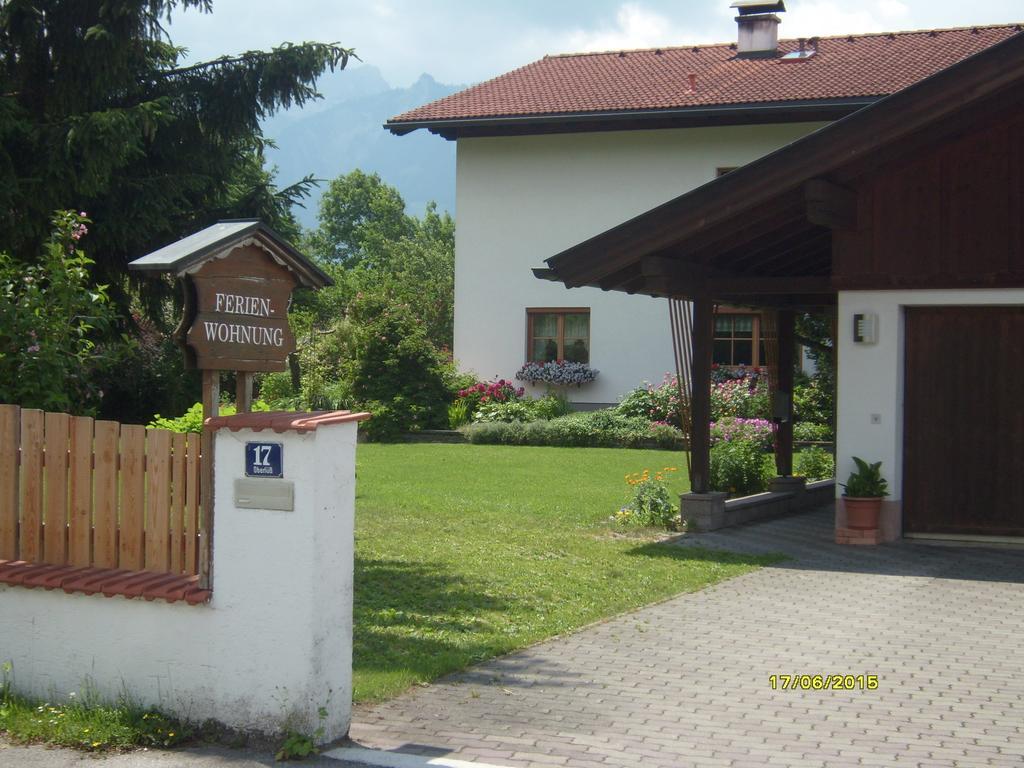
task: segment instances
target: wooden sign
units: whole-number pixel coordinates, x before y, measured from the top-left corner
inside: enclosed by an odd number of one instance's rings
[[[287,356],[295,350],[295,339],[288,325],[287,311],[296,281],[291,272],[260,247],[249,245],[234,250],[224,257],[207,262],[190,276],[195,293],[195,310],[185,341],[194,354],[196,367],[203,370],[282,371],[286,369]]]

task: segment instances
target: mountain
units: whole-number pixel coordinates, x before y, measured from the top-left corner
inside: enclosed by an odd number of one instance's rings
[[[388,118],[459,90],[464,86],[441,85],[426,73],[408,88],[391,88],[375,67],[363,66],[329,75],[318,82],[318,88],[325,98],[303,108],[284,111],[263,123],[264,135],[274,141],[278,147],[267,151],[267,164],[277,167],[277,185],[286,186],[311,173],[325,182],[357,168],[378,173],[385,182],[399,189],[411,214],[420,216],[430,200],[436,201],[439,209],[455,213],[455,144],[421,130],[399,138],[381,127]],[[314,227],[320,192],[316,191],[303,208],[296,208],[296,214],[303,227]]]

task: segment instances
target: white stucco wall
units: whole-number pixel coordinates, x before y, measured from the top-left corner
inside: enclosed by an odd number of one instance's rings
[[[890,501],[899,502],[902,498],[904,367],[904,308],[910,306],[1024,305],[1024,289],[990,290],[855,291],[839,293],[838,320],[837,477],[843,481],[854,468],[852,457],[858,456],[870,461],[883,461],[882,471],[889,482]],[[878,343],[869,345],[853,343],[853,314],[874,312],[878,317]],[[872,414],[879,416],[879,423],[872,423]],[[837,495],[843,490],[837,486]]]
[[[273,733],[289,727],[312,733],[318,725],[317,709],[326,706],[325,738],[332,739],[347,734],[351,710],[351,667],[355,422],[324,426],[309,434],[219,430],[216,440],[214,590],[210,604],[199,606],[12,587],[0,586],[0,662],[11,661],[14,689],[29,695],[60,701],[89,685],[105,699],[114,700],[124,692],[143,705],[155,705],[193,721],[213,718],[236,728]],[[244,475],[244,444],[248,439],[284,443],[284,479],[295,482],[294,512],[235,508],[233,482]]]
[[[511,378],[526,359],[526,307],[589,307],[591,311],[591,366],[601,371],[598,381],[568,394],[579,402],[615,402],[645,379],[657,382],[674,367],[666,301],[590,288],[570,289],[534,278],[531,271],[556,253],[715,178],[717,168],[741,166],[820,127],[821,123],[636,131],[540,136],[463,139],[458,142],[457,193],[455,355],[461,366],[483,378]]]

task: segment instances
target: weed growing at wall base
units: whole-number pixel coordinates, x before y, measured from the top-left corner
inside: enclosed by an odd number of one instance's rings
[[[193,734],[187,725],[156,710],[139,707],[123,699],[114,705],[103,704],[87,687],[79,696],[77,692],[68,693],[68,702],[60,703],[34,701],[14,694],[7,679],[11,668],[7,663],[4,668],[3,683],[0,687],[0,733],[18,743],[45,743],[93,752],[117,751],[140,747],[172,747],[190,739]]]

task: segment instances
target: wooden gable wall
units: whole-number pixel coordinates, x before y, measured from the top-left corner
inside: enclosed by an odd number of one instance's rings
[[[888,163],[858,182],[858,229],[833,232],[833,284],[840,289],[903,287],[940,288],[995,286],[1024,286],[1024,107],[1019,105],[942,143],[906,155]]]

